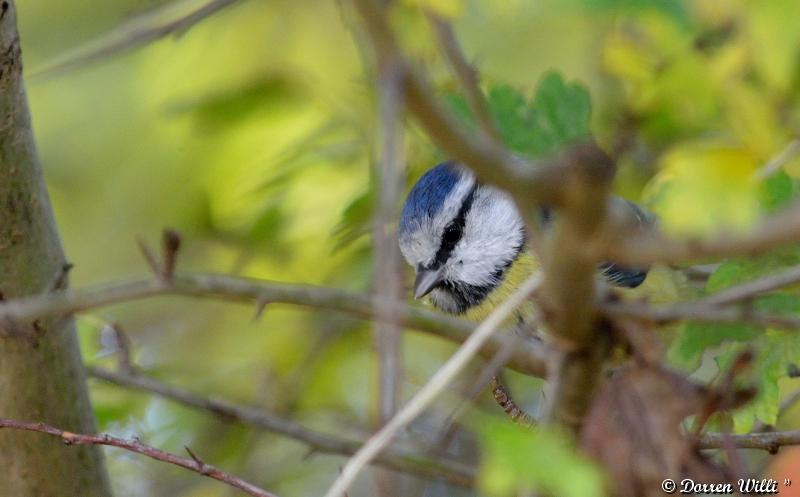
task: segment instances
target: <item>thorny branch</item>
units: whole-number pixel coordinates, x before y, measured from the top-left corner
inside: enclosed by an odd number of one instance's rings
[[[70,290],[0,302],[0,322],[20,323],[32,321],[37,318],[65,315],[161,295],[178,295],[219,299],[260,305],[281,303],[339,312],[366,319],[376,319],[374,300],[365,295],[338,289],[305,285],[280,283],[225,275],[194,273],[176,273],[169,282],[152,278],[111,284],[78,290]],[[466,340],[475,325],[435,312],[395,302],[390,304],[401,325],[429,333],[459,343]],[[530,340],[516,344],[508,366],[522,372],[540,377],[545,375],[545,350],[541,344]],[[493,334],[480,351],[483,356],[490,358],[511,338],[500,334]]]
[[[462,87],[468,104],[478,124],[479,131],[488,139],[498,143],[500,139],[487,102],[480,88],[478,73],[474,67],[468,62],[459,44],[451,23],[434,13],[429,13],[428,17],[433,27],[442,50],[450,64]]]
[[[163,383],[145,375],[122,371],[117,372],[92,366],[86,366],[89,376],[111,384],[156,395],[173,401],[185,406],[204,411],[219,417],[224,420],[245,424],[257,429],[279,434],[291,438],[307,445],[316,452],[351,455],[362,445],[363,441],[346,439],[324,434],[259,409],[235,404],[224,400],[200,396],[189,391]],[[474,478],[474,470],[457,462],[440,458],[432,459],[400,450],[396,448],[375,458],[375,464],[386,468],[418,475],[429,478],[443,478],[454,484],[462,486],[470,486]]]
[[[255,497],[276,497],[276,495],[202,461],[189,451],[191,458],[182,457],[145,444],[136,438],[124,439],[105,434],[96,435],[72,433],[46,424],[6,419],[0,419],[0,428],[5,428],[38,432],[61,438],[68,445],[102,445],[120,448],[130,452],[141,454],[152,459],[182,467],[189,470],[227,484]]]
[[[202,5],[182,15],[165,21],[161,19],[174,8],[171,4],[136,17],[122,24],[106,37],[89,43],[65,54],[34,73],[34,77],[43,77],[56,75],[107,59],[115,55],[136,49],[154,41],[172,35],[181,35],[197,24],[218,12],[240,1],[241,0],[210,0]]]
[[[655,231],[640,236],[615,238],[613,244],[609,243],[602,252],[603,258],[631,265],[645,265],[657,262],[667,262],[671,263],[702,259],[720,259],[728,257],[751,256],[762,254],[778,247],[800,243],[800,201],[796,201],[785,209],[765,218],[749,233],[736,233],[724,232],[708,239],[675,239]]]

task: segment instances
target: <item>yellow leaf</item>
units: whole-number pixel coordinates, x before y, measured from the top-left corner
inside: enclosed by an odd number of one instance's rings
[[[463,4],[461,0],[404,0],[407,5],[418,7],[436,14],[447,19],[453,19],[461,15],[463,8]]]
[[[729,83],[725,88],[723,92],[725,103],[724,109],[728,124],[740,143],[744,145],[762,162],[768,159],[788,141],[788,136],[785,130],[781,127],[775,107],[763,92],[758,92],[750,86],[738,81]]]
[[[644,194],[645,200],[659,216],[665,231],[687,235],[702,235],[723,229],[743,230],[749,228],[756,220],[759,210],[757,184],[753,176],[758,164],[757,160],[746,150],[712,142],[693,142],[680,145],[669,152],[663,157],[660,171],[646,188]]]

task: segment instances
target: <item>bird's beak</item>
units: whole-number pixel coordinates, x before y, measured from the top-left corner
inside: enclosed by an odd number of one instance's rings
[[[429,269],[421,268],[418,270],[414,284],[414,296],[416,300],[423,297],[429,293],[443,280],[444,266],[434,269]]]

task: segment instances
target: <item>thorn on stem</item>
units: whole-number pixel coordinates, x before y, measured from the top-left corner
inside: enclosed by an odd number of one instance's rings
[[[158,262],[153,252],[142,237],[137,237],[137,243],[138,247],[148,265],[155,276],[160,278],[161,272]]]
[[[163,280],[170,281],[173,276],[177,261],[177,254],[180,248],[181,242],[180,234],[175,230],[169,228],[164,230],[162,237],[163,261],[161,276]]]
[[[69,273],[74,266],[75,265],[69,262],[64,262],[59,270],[53,283],[50,288],[51,291],[56,291],[65,289],[67,286],[67,279]]]
[[[134,364],[132,360],[131,349],[131,342],[129,336],[124,331],[121,325],[117,323],[114,323],[109,326],[113,333],[118,361],[117,367],[121,372],[130,373],[134,372]]]
[[[205,474],[208,472],[208,467],[206,463],[198,456],[187,446],[184,446],[185,451],[186,451],[193,461],[197,464],[197,468],[200,473]]]
[[[253,322],[258,322],[262,316],[266,306],[270,303],[268,299],[260,298],[256,302],[256,311],[253,317]]]
[[[75,434],[67,431],[63,431],[61,435],[62,440],[63,440],[65,445],[72,445],[74,442]]]

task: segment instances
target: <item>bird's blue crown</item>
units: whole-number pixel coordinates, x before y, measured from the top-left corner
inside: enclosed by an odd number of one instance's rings
[[[417,224],[413,221],[428,217],[433,218],[442,207],[448,195],[460,180],[463,174],[453,162],[446,162],[436,166],[424,174],[417,182],[409,193],[403,209],[399,227],[400,234],[406,233]]]

